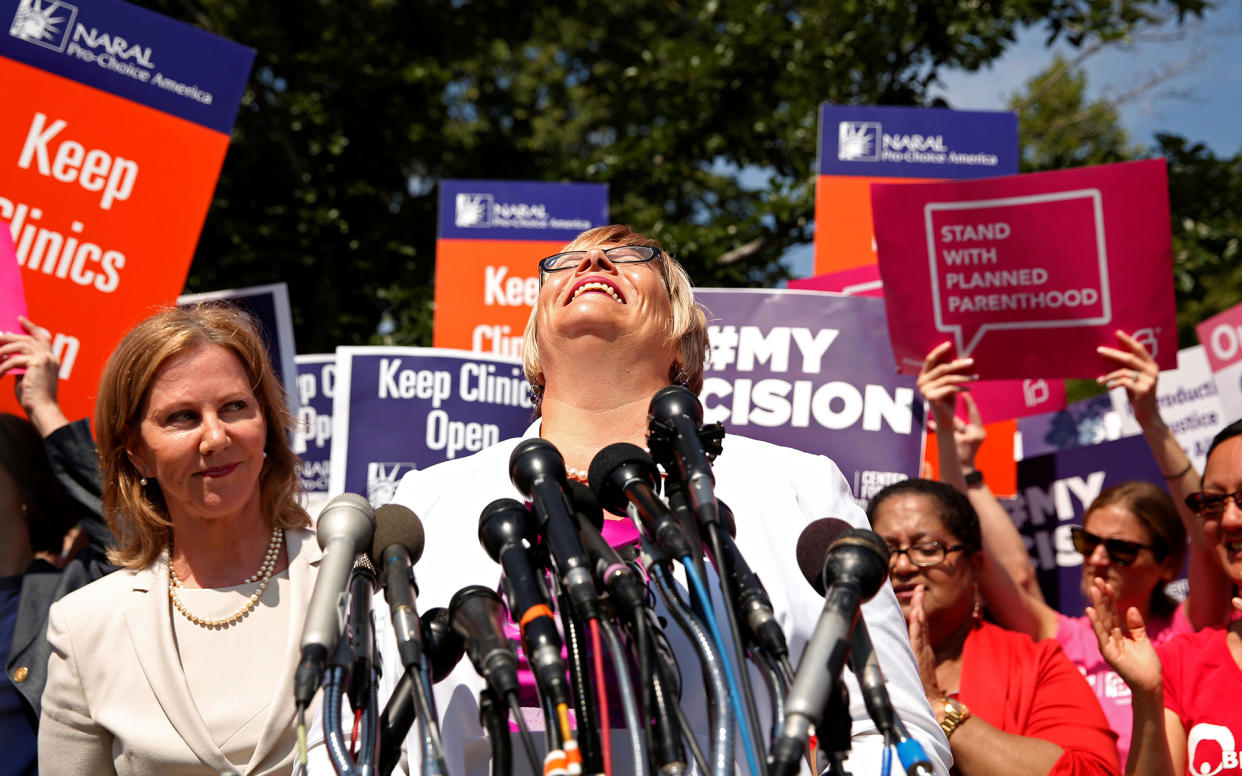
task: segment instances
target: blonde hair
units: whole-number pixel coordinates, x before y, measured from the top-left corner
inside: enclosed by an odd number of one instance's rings
[[[667,326],[669,342],[676,343],[679,353],[679,367],[686,372],[688,389],[697,395],[702,389],[708,349],[707,316],[705,308],[694,299],[692,280],[684,268],[655,239],[631,230],[629,226],[616,224],[594,228],[583,232],[563,248],[564,251],[583,250],[599,244],[633,245],[653,247],[660,251],[657,261],[669,295],[672,316]],[[524,333],[523,356],[524,373],[529,382],[542,388],[538,381],[542,368],[537,342],[538,306],[531,313]],[[670,373],[670,381],[675,377]]]
[[[299,460],[290,447],[288,432],[294,428],[294,419],[287,406],[285,392],[272,367],[257,324],[248,314],[228,304],[208,303],[188,309],[167,308],[147,318],[125,336],[108,359],[101,377],[95,413],[95,426],[103,485],[103,511],[120,545],[108,553],[113,563],[136,569],[151,565],[170,541],[171,523],[163,496],[156,482],[143,487],[140,473],[127,454],[127,446],[136,438],[143,410],[158,369],[170,360],[203,346],[218,345],[234,353],[245,370],[267,426],[264,463],[260,478],[261,503],[264,517],[272,527],[289,528],[310,526],[310,519],[296,500],[301,487],[297,472]]]

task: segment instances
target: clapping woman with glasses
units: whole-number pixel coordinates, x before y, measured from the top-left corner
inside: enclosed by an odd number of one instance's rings
[[[1242,772],[1238,751],[1242,738],[1242,710],[1237,701],[1242,695],[1242,621],[1236,619],[1228,626],[1211,627],[1155,645],[1139,608],[1126,606],[1112,583],[1097,579],[1089,592],[1094,606],[1087,608],[1102,655],[1127,684],[1133,695],[1132,741],[1126,773],[1177,776],[1184,774],[1234,774]],[[1210,446],[1204,471],[1202,490],[1189,495],[1185,502],[1198,516],[1217,563],[1235,587],[1242,582],[1242,420],[1220,431]],[[1233,598],[1233,606],[1242,610],[1242,599]]]
[[[984,560],[979,520],[968,498],[945,483],[915,478],[888,486],[870,501],[867,512],[873,528],[890,547],[890,579],[908,624],[909,635],[919,666],[925,694],[949,742],[955,762],[954,772],[966,776],[998,774],[1116,774],[1120,772],[1113,734],[1088,685],[1054,641],[1032,642],[1027,636],[984,622],[980,616],[979,579]]]

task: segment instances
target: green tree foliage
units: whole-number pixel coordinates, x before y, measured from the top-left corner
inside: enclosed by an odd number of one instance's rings
[[[1086,95],[1087,81],[1085,72],[1058,55],[1048,68],[1027,81],[1025,91],[1011,98],[1008,107],[1019,112],[1019,134],[1021,145],[1021,171],[1029,172],[1117,162],[1139,157],[1141,149],[1131,145],[1124,129],[1120,124],[1117,106],[1107,99],[1089,101]]]
[[[1169,165],[1169,174],[1175,282],[1181,346],[1197,344],[1194,325],[1242,301],[1242,150],[1231,158],[1219,158],[1200,143],[1194,143],[1180,137],[1162,134],[1156,136],[1157,154],[1165,157]]]
[[[613,218],[653,233],[672,247],[702,285],[767,285],[785,275],[779,259],[790,246],[811,240],[818,103],[922,105],[941,68],[976,69],[998,58],[1022,26],[1041,25],[1049,37],[1077,45],[1115,38],[1159,12],[1201,13],[1205,0],[832,0],[816,3],[739,0],[554,0],[543,2],[460,0],[247,2],[243,0],[149,0],[150,7],[256,48],[256,64],[188,285],[201,290],[283,280],[290,285],[299,350],[308,352],[375,340],[382,320],[394,329],[389,342],[430,343],[437,181],[443,178],[607,181]]]

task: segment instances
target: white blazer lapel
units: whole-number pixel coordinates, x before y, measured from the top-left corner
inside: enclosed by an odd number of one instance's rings
[[[230,771],[234,768],[215,744],[191,696],[174,642],[169,599],[167,574],[162,570],[162,561],[136,574],[133,589],[138,594],[125,610],[125,618],[134,652],[152,690],[167,718],[188,747],[203,763],[216,772]]]
[[[310,529],[289,529],[284,533],[289,558],[290,600],[280,604],[290,607],[289,630],[284,646],[285,656],[284,669],[279,679],[264,727],[245,773],[254,773],[272,756],[274,748],[294,723],[293,680],[296,666],[300,658],[301,635],[322,553],[315,539],[315,535]],[[285,752],[279,752],[273,762],[285,756]],[[307,713],[308,725],[312,715]]]

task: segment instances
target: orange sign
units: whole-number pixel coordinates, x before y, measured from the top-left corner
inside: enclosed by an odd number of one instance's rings
[[[0,102],[5,108],[0,127],[0,220],[9,222],[23,276],[30,318],[51,331],[62,363],[61,404],[71,418],[91,415],[101,367],[119,338],[155,304],[172,304],[182,289],[229,141],[228,135],[12,60],[0,58]],[[18,412],[11,391],[0,391],[0,408]]]
[[[433,346],[439,348],[452,348],[520,357],[524,331],[539,290],[538,260],[564,247],[565,241],[518,241],[442,239],[437,241],[437,260]]]

